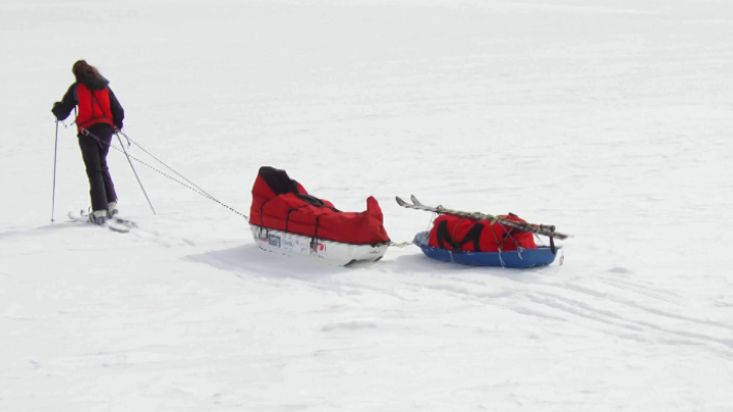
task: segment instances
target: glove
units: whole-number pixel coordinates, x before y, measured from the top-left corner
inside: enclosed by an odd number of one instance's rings
[[[59,113],[61,109],[61,102],[55,102],[51,110],[54,115],[58,120],[62,120],[60,115]]]

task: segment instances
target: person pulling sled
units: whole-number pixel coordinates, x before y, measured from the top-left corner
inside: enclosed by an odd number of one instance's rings
[[[100,225],[118,213],[117,203],[118,199],[106,160],[111,144],[112,136],[123,127],[124,110],[113,92],[109,87],[109,81],[99,73],[99,71],[84,60],[79,60],[71,67],[76,81],[70,86],[60,102],[55,102],[51,111],[58,121],[65,120],[76,107],[76,123],[78,131],[78,140],[89,181],[92,212],[89,216],[92,222]]]

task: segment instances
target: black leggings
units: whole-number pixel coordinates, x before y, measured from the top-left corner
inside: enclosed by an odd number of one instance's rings
[[[106,158],[109,151],[114,130],[111,126],[104,124],[98,124],[88,127],[89,135],[80,134],[78,139],[87,174],[89,180],[91,201],[93,210],[106,210],[109,202],[117,202],[117,197],[111,177],[107,166]]]

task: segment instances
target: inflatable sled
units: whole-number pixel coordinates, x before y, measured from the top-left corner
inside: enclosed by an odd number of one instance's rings
[[[529,268],[550,265],[554,260],[557,252],[548,246],[541,246],[534,249],[518,249],[514,251],[481,252],[459,251],[454,251],[441,248],[432,247],[428,243],[429,232],[425,231],[417,234],[414,239],[413,243],[420,247],[424,254],[431,258],[446,262],[475,266],[489,266],[513,268]]]
[[[367,198],[367,209],[363,212],[344,212],[337,210],[331,202],[311,196],[301,184],[289,177],[285,171],[266,166],[261,167],[252,189],[252,199],[249,222],[256,243],[261,249],[291,255],[309,256],[319,258],[335,264],[344,265],[360,261],[376,261],[382,258],[391,242],[383,225],[383,215],[377,200],[371,196]]]
[[[416,235],[413,242],[420,248],[426,256],[443,261],[475,266],[491,266],[515,268],[528,268],[549,265],[554,261],[557,250],[553,243],[550,247],[536,245],[532,233],[525,231],[513,229],[500,223],[445,214],[441,214],[435,220],[431,231],[421,232]],[[500,216],[501,220],[521,223],[527,223],[514,214]]]

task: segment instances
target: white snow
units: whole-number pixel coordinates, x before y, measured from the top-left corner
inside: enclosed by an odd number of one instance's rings
[[[411,411],[536,410],[733,411],[733,254],[728,251],[733,223],[733,185],[731,181],[733,113],[733,4],[726,0],[429,0],[292,1],[205,0],[3,0],[0,4],[0,137],[0,411]],[[109,157],[123,213],[141,226],[127,235],[65,221],[66,212],[88,206],[88,188],[73,126],[60,127],[55,223],[51,223],[54,124],[50,109],[72,82],[71,65],[80,57],[99,67],[126,108],[125,132],[227,205],[248,214],[251,185],[261,164],[283,168],[313,193],[346,210],[364,210],[366,196],[375,195],[384,209],[386,227],[394,241],[405,241],[430,225],[431,214],[398,208],[392,197],[414,193],[425,202],[492,213],[512,212],[576,235],[564,243],[564,264],[528,271],[460,267],[429,260],[415,247],[391,248],[380,262],[345,269],[259,251],[243,218],[138,164],[137,169],[160,215],[153,217],[123,155],[113,151]]]

